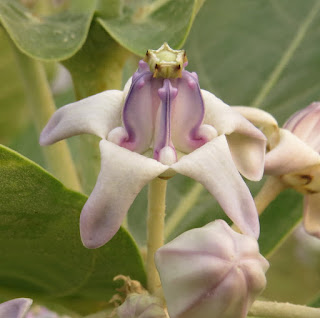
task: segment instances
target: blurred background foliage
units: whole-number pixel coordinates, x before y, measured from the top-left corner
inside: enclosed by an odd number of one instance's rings
[[[320,67],[320,1],[316,0],[209,0],[141,0],[137,1],[117,0],[100,1],[78,0],[0,0],[0,142],[50,171],[38,142],[37,119],[30,110],[14,52],[17,48],[29,57],[41,60],[57,107],[106,89],[121,87],[136,69],[137,62],[148,48],[156,49],[166,40],[172,48],[186,48],[189,64],[187,70],[198,72],[201,87],[210,91],[229,104],[253,106],[269,111],[278,121],[280,125],[294,112],[319,99],[320,91],[319,71]],[[268,256],[271,266],[267,274],[268,286],[262,297],[273,300],[316,304],[320,297],[320,242],[307,236],[299,228],[294,232],[302,217],[302,196],[288,189],[274,201],[261,217],[261,230],[260,247],[263,253]],[[200,186],[182,175],[169,180],[167,218],[169,225],[171,216],[182,210],[183,218],[177,225],[172,223],[167,235],[168,241],[188,229],[204,225],[216,218],[224,218],[230,223],[214,199]],[[93,188],[99,168],[99,152],[97,148],[98,138],[74,137],[68,141],[85,194],[89,194]],[[146,242],[146,188],[139,195],[128,213],[129,230],[140,247],[144,247]],[[247,182],[253,194],[257,193],[264,181],[257,183]],[[74,311],[76,306],[66,298],[63,305]],[[22,201],[18,201],[16,208],[23,211]],[[12,290],[15,286],[9,286],[2,293]],[[35,203],[43,203],[38,196]]]

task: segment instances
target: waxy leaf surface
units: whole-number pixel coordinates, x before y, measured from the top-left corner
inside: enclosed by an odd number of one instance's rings
[[[119,274],[124,274],[145,283],[145,275],[141,258],[136,246],[125,230],[120,230],[116,236],[107,244],[100,249],[90,250],[82,246],[79,233],[79,215],[82,207],[86,200],[85,196],[67,189],[58,181],[37,165],[8,148],[0,146],[0,195],[1,199],[0,212],[1,217],[0,232],[0,279],[1,283],[0,296],[9,298],[20,297],[29,297],[50,305],[61,305],[80,314],[88,314],[106,306],[118,286],[113,281],[113,277]]]
[[[110,4],[101,0],[97,8],[98,20],[101,24],[112,37],[123,46],[137,55],[143,56],[147,49],[158,49],[164,42],[168,42],[171,47],[178,48],[182,46],[189,32],[196,15],[204,0],[181,0],[169,1],[165,0],[149,1],[140,0],[123,2],[123,5],[119,3],[117,7],[113,8],[113,13],[110,17]]]
[[[78,51],[85,41],[93,15],[95,6],[95,1],[73,1],[69,9],[49,16],[42,16],[32,12],[26,8],[17,0],[0,0],[0,22],[6,30],[17,47],[26,54],[34,58],[44,60],[61,60],[70,57]]]

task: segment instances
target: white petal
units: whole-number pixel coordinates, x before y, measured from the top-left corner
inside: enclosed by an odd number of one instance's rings
[[[251,180],[257,181],[261,179],[263,175],[264,161],[264,157],[266,145],[266,138],[261,131],[236,111],[212,94],[202,89],[201,91],[205,106],[205,116],[204,123],[212,125],[217,130],[219,134],[226,134],[233,160],[241,174]]]
[[[309,146],[289,131],[285,129],[280,129],[280,139],[278,144],[271,151],[266,154],[265,169],[265,173],[272,175],[281,175],[296,171],[298,171],[306,168],[320,163],[320,155]]]
[[[234,232],[224,220],[216,220],[201,228],[189,230],[162,247],[156,252],[155,260],[160,276],[169,312],[171,318],[192,318],[196,317],[207,318],[245,318],[248,307],[265,286],[266,281],[264,273],[268,267],[268,263],[259,253],[257,241],[252,237]]]
[[[80,219],[80,229],[82,241],[85,246],[89,248],[96,248],[102,246],[112,238],[119,229],[123,219],[136,196],[147,183],[168,169],[168,166],[163,165],[155,160],[130,151],[105,140],[100,141],[101,161],[101,170],[95,187],[88,200],[83,208]]]
[[[193,229],[193,234],[190,238],[190,234],[186,232],[187,235],[180,236],[157,251],[155,258],[156,264],[161,277],[161,281],[167,301],[168,310],[171,318],[183,316],[183,312],[187,311],[208,291],[210,291],[220,283],[224,277],[232,267],[232,263],[211,255],[212,247],[208,250],[200,250],[195,249],[205,236],[201,234],[201,229]],[[187,244],[189,243],[193,244],[188,248]],[[196,237],[200,234],[201,238]],[[195,238],[197,242],[193,242]],[[212,235],[210,237],[212,241]]]
[[[197,302],[190,308],[181,315],[172,317],[174,318],[192,318],[196,317],[207,318],[245,318],[247,311],[247,291],[246,284],[243,273],[235,268],[232,268],[213,292],[209,290],[206,297],[203,294],[201,299]]]
[[[232,109],[239,113],[253,124],[258,128],[263,131],[263,132],[269,139],[269,135],[278,131],[278,124],[275,118],[269,113],[260,109],[254,107],[238,106],[231,106],[231,110]]]
[[[32,300],[27,298],[17,298],[0,304],[0,317],[3,318],[20,318],[24,317],[32,303]]]
[[[309,234],[319,238],[320,240],[320,193],[316,193],[318,194],[305,195],[304,208],[304,216],[303,221],[305,229]]]
[[[233,162],[225,136],[222,135],[212,140],[188,155],[181,158],[178,162],[170,167],[177,172],[192,178],[201,183],[217,200],[225,212],[230,218],[240,229],[244,233],[258,238],[259,234],[259,224],[258,215],[251,193],[239,174]]]
[[[123,92],[116,90],[109,90],[67,105],[66,105],[55,112],[43,130],[40,136],[40,145],[47,145],[52,144],[60,140],[76,135],[89,133],[96,135],[102,138],[106,138],[110,130],[121,124],[121,112],[123,100]]]
[[[238,170],[242,175],[250,180],[255,181],[259,181],[263,177],[265,157],[266,141],[259,139],[253,138],[247,135],[239,133],[235,133],[226,136],[232,157],[233,160]]]

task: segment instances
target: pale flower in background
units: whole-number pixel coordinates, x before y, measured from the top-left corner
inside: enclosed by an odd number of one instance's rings
[[[163,307],[162,302],[158,298],[151,296],[147,294],[141,294],[133,293],[128,296],[123,304],[117,308],[117,314],[119,318],[169,318]]]
[[[49,310],[45,307],[38,305],[34,305],[27,314],[25,318],[70,318],[69,316],[63,315],[59,315],[56,313]]]
[[[156,253],[155,258],[169,312],[170,318],[244,318],[253,302],[265,287],[266,283],[265,273],[269,266],[267,260],[259,254],[258,242],[252,237],[240,234],[232,230],[224,220],[217,220],[203,227],[187,231],[159,249]]]
[[[0,304],[0,318],[24,318],[26,314],[32,303],[32,300],[27,298],[16,298]]]
[[[79,134],[90,133],[102,138],[100,143],[101,157],[101,169],[96,186],[82,210],[80,221],[80,230],[83,243],[87,248],[96,248],[102,246],[112,238],[118,230],[130,206],[139,192],[148,182],[157,177],[169,178],[178,173],[193,178],[202,184],[217,200],[226,213],[242,232],[257,238],[259,234],[259,223],[256,209],[249,190],[239,174],[238,170],[246,177],[252,180],[260,180],[263,173],[265,145],[266,140],[263,134],[248,121],[211,93],[200,89],[197,75],[183,69],[187,64],[184,51],[173,50],[165,43],[158,51],[148,50],[145,61],[140,61],[138,70],[128,82],[123,91],[109,90],[63,107],[54,114],[42,132],[40,138],[40,145],[49,145],[63,139]]]
[[[304,216],[303,220],[304,226],[307,232],[312,235],[320,238],[320,134],[320,102],[315,102],[292,115],[287,121],[282,128],[278,128],[276,120],[269,114],[261,110],[249,107],[232,107],[262,130],[268,139],[267,151],[265,161],[265,173],[269,175],[278,176],[280,181],[284,183],[285,185],[305,194],[304,201]]]

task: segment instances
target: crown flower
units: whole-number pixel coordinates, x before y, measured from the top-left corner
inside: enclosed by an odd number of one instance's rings
[[[196,73],[190,73],[183,68],[188,64],[183,50],[173,50],[165,43],[159,50],[148,50],[145,59],[140,61],[138,69],[128,81],[123,91],[109,90],[62,107],[54,114],[42,132],[40,138],[40,145],[49,145],[58,141],[75,135],[88,133],[100,136],[101,169],[96,186],[82,210],[80,221],[80,229],[82,240],[85,246],[92,248],[101,246],[110,240],[118,230],[130,206],[139,192],[148,182],[157,177],[169,178],[178,173],[193,178],[202,184],[217,200],[226,213],[243,232],[257,238],[259,234],[259,226],[257,213],[251,194],[238,172],[252,180],[260,180],[263,173],[265,145],[266,140],[263,134],[247,120],[211,93],[200,89]]]
[[[283,126],[283,128],[278,128],[276,120],[269,114],[261,110],[248,107],[232,107],[235,109],[263,131],[268,139],[268,146],[265,163],[265,173],[270,175],[277,176],[286,186],[291,187],[304,194],[304,226],[307,232],[312,235],[320,238],[320,153],[320,102],[314,102],[307,107],[297,112],[290,117]]]
[[[266,284],[265,273],[269,266],[267,260],[259,254],[258,242],[252,237],[240,234],[232,230],[224,220],[217,220],[201,228],[189,230],[159,249],[156,254],[155,259],[161,280],[170,318],[244,318],[254,300],[262,291]]]

